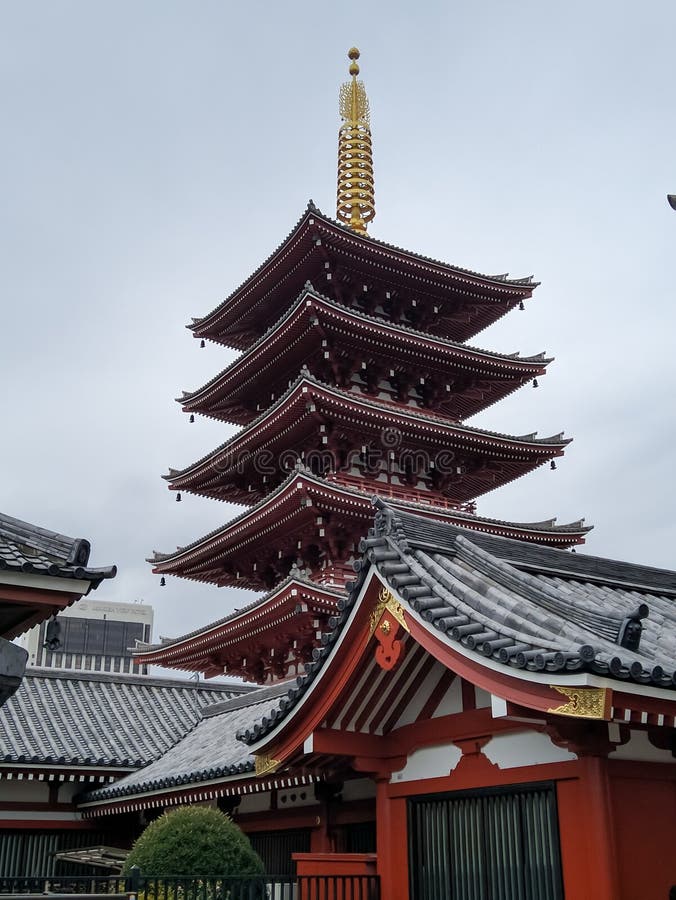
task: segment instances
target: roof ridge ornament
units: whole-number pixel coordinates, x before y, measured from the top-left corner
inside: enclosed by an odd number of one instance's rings
[[[356,61],[361,56],[357,47],[352,47],[347,54],[351,62],[349,69],[351,80],[341,85],[339,96],[339,111],[343,121],[339,131],[337,205],[337,219],[361,234],[366,234],[367,225],[375,216],[375,199],[369,102],[363,82],[356,80],[360,70]]]

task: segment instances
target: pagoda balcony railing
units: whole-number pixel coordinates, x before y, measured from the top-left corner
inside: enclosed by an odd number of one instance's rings
[[[394,500],[419,503],[451,511],[472,514],[476,514],[476,503],[472,501],[461,503],[454,502],[436,492],[417,489],[369,478],[365,476],[357,476],[342,472],[336,472],[325,476],[328,482],[356,489],[363,493],[373,493],[384,499],[388,498]]]

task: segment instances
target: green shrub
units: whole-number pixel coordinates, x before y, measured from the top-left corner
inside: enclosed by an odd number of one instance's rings
[[[132,866],[138,866],[143,877],[200,877],[258,875],[264,872],[262,861],[253,850],[247,837],[230,818],[216,809],[197,806],[185,806],[165,813],[149,825],[135,842],[125,863],[123,874],[128,874]]]

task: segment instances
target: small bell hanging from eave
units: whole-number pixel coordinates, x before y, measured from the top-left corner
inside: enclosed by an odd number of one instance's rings
[[[180,492],[179,491],[176,495],[176,502],[180,502],[182,501],[182,497]]]
[[[518,307],[520,311],[524,311],[525,310],[525,306],[523,302],[523,300],[522,299],[519,303],[519,307]]]
[[[539,384],[537,378],[534,378],[532,383],[532,387],[534,388],[538,388]]]
[[[195,418],[194,414],[190,414],[189,421],[190,424],[192,424],[195,422]]]
[[[202,339],[200,341],[200,349],[204,349],[206,345],[205,341],[206,340]]]
[[[166,585],[166,580],[164,576],[162,576],[160,580],[160,587],[165,587]]]
[[[551,460],[550,465],[550,469],[552,470],[556,470],[557,468],[557,466],[555,460]]]

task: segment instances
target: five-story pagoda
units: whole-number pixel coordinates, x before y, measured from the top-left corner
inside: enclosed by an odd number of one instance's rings
[[[463,424],[465,420],[545,373],[549,358],[489,352],[468,344],[476,334],[533,296],[533,280],[481,275],[379,242],[366,234],[366,226],[376,216],[368,103],[363,83],[357,79],[359,52],[351,49],[350,81],[341,87],[337,221],[327,218],[311,202],[293,231],[255,273],[212,312],[189,325],[195,337],[242,351],[235,361],[203,387],[180,398],[184,412],[242,425],[238,434],[197,462],[165,476],[170,488],[243,505],[245,510],[223,527],[170,554],[156,553],[151,560],[155,573],[266,592],[260,600],[218,622],[161,645],[139,647],[137,662],[202,672],[209,676],[225,673],[263,682],[297,674],[310,658],[350,576],[360,540],[371,524],[373,495],[385,496],[391,504],[455,525],[562,548],[584,541],[583,521],[558,527],[554,522],[520,523],[489,520],[476,516],[476,498],[560,456],[568,442],[561,434],[546,438],[492,433]]]

